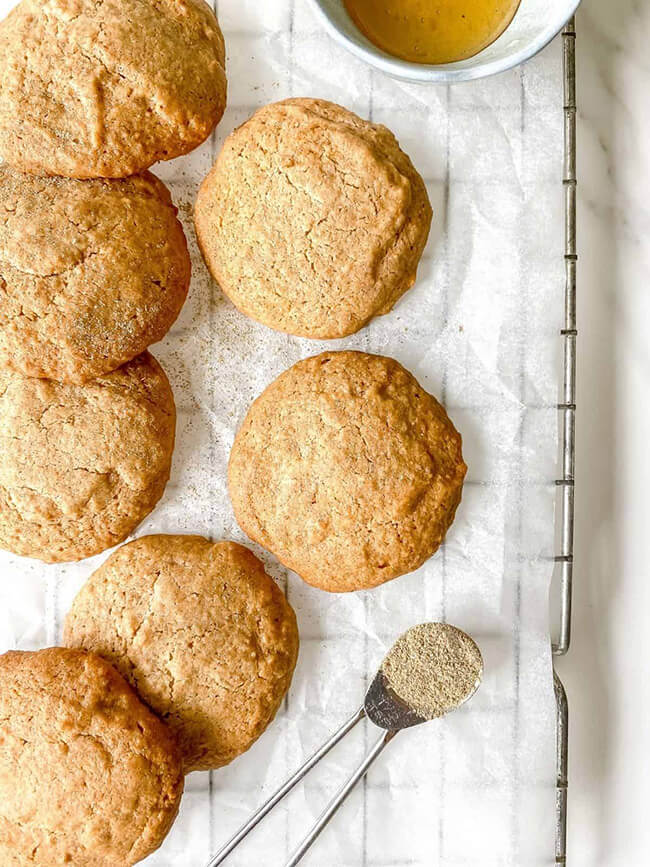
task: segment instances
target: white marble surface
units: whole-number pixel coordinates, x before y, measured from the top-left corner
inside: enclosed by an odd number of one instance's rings
[[[578,61],[580,224],[577,515],[573,645],[568,656],[557,664],[569,694],[571,717],[569,864],[573,867],[635,867],[650,863],[650,823],[647,816],[650,787],[648,627],[650,623],[648,492],[650,485],[650,353],[648,341],[650,252],[648,194],[650,187],[650,99],[650,5],[639,0],[584,0],[578,19]]]

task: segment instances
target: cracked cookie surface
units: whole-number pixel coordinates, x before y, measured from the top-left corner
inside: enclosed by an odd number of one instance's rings
[[[174,442],[175,412],[172,390],[162,368],[149,353],[144,353],[117,370],[83,385],[72,385],[0,372],[0,548],[53,563],[90,557],[124,540],[153,508],[162,495],[169,476]]]
[[[166,160],[188,152],[206,139],[224,112],[226,101],[225,52],[223,39],[216,17],[204,0],[23,0],[0,24],[0,155],[14,167],[37,174],[76,177],[122,177],[142,171],[158,160]]]
[[[252,405],[235,439],[229,462],[229,489],[237,521],[248,536],[275,554],[282,563],[299,574],[307,582],[328,591],[340,592],[371,588],[417,568],[441,545],[460,501],[466,468],[462,458],[461,438],[441,405],[400,364],[389,358],[357,352],[327,352],[299,362],[279,376]]]
[[[199,536],[154,535],[142,537],[118,549],[88,580],[75,599],[65,623],[64,643],[96,652],[106,658],[131,682],[145,702],[172,728],[180,747],[186,772],[221,767],[249,748],[271,722],[288,688],[297,659],[298,637],[295,615],[280,589],[265,572],[262,564],[247,548],[232,542],[211,542]]]
[[[35,652],[10,652],[0,656],[0,863],[5,867],[49,867],[66,864],[76,867],[130,867],[160,846],[177,813],[184,785],[180,757],[170,732],[145,706],[117,671],[100,657],[75,649],[49,648]]]
[[[312,338],[335,338],[355,333],[375,315],[387,313],[416,280],[416,269],[428,237],[432,213],[424,183],[390,131],[383,126],[371,124],[338,105],[317,99],[292,99],[263,107],[226,139],[222,152],[200,188],[195,211],[198,240],[208,268],[224,292],[243,313],[277,330]]]
[[[135,357],[166,334],[180,311],[188,291],[191,267],[186,241],[167,188],[150,173],[121,180],[81,180],[35,177],[0,165],[0,366],[27,375],[80,384],[112,370]]]

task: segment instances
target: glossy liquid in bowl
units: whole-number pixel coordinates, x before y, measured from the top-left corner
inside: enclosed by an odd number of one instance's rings
[[[521,0],[344,0],[345,7],[356,25],[369,40],[388,53],[408,61],[430,64],[442,64],[469,58],[496,40],[511,22]]]

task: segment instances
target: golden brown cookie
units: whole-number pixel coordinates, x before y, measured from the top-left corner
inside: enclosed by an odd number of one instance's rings
[[[190,151],[206,139],[223,114],[226,101],[225,55],[223,38],[216,17],[204,0],[22,0],[0,24],[0,155],[14,167],[37,174],[77,177],[122,177],[142,171],[158,160],[167,160]]]
[[[64,648],[50,648],[35,652],[10,652],[0,656],[0,863],[5,867],[53,867],[66,864],[77,867],[130,867],[159,847],[176,815],[184,785],[180,757],[170,731],[142,703],[121,676],[107,662],[92,654]]]
[[[461,455],[461,438],[442,407],[396,360],[357,352],[328,352],[299,362],[279,376],[252,405],[236,437],[229,462],[229,488],[237,520],[247,535],[268,549],[307,582],[327,591],[342,592],[373,587],[419,567],[441,544],[459,505],[466,468]]]
[[[242,312],[277,330],[312,338],[335,338],[355,333],[375,315],[387,313],[415,281],[417,266],[427,240],[432,214],[424,183],[390,131],[383,126],[371,124],[338,105],[315,99],[293,99],[263,107],[229,136],[215,164],[200,188],[195,211],[198,240],[207,265],[222,289]]]
[[[190,283],[190,261],[184,234],[167,188],[150,173],[121,180],[81,180],[35,177],[0,165],[0,366],[24,374],[79,384],[110,371],[136,356],[165,335],[181,310]]]
[[[120,548],[89,579],[76,598],[65,624],[64,643],[92,650],[109,660],[133,685],[143,699],[172,729],[180,746],[186,771],[221,767],[249,748],[272,720],[288,688],[297,661],[298,637],[295,615],[282,593],[265,571],[262,564],[246,547],[230,542],[213,543],[199,536],[156,535],[143,537]]]
[[[83,385],[69,385],[0,372],[0,548],[48,562],[77,560],[94,555],[124,540],[159,501],[169,477],[174,440],[175,414],[173,395],[164,371],[151,355],[145,353],[115,371]]]

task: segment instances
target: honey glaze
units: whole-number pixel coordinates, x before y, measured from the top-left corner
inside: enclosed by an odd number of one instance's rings
[[[343,0],[353,21],[367,38],[384,51],[408,61],[435,64],[447,63],[471,57],[496,40],[511,22],[521,0]]]

